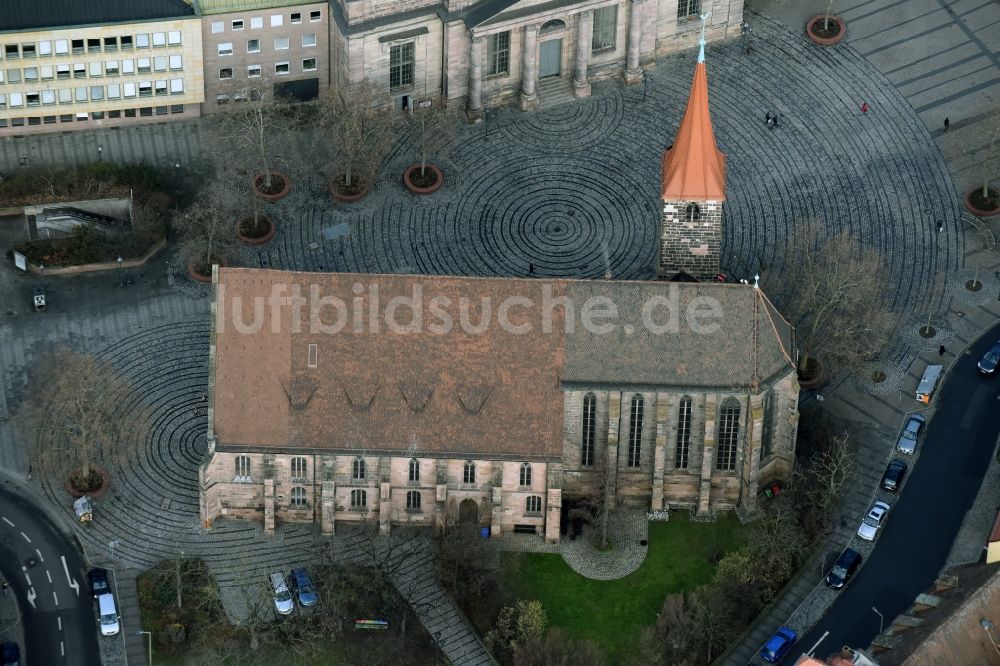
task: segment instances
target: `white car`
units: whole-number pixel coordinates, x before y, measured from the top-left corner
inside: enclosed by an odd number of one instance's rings
[[[291,593],[288,587],[284,573],[271,573],[269,577],[274,597],[274,602],[277,613],[284,615],[288,615],[292,613],[294,609],[294,604]]]
[[[858,529],[857,535],[863,539],[870,541],[874,540],[878,531],[883,524],[890,508],[889,504],[879,501],[874,504]]]
[[[105,592],[97,597],[99,607],[100,619],[100,628],[102,636],[113,636],[118,634],[120,630],[120,617],[118,613],[113,595],[109,592]]]

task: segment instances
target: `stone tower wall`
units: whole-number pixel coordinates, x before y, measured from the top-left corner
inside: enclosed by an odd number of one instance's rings
[[[658,264],[658,278],[670,278],[681,270],[699,279],[710,279],[720,272],[720,250],[722,235],[722,201],[694,201],[700,208],[699,220],[688,220],[686,212],[689,202],[685,201],[664,202],[661,219],[660,240]]]

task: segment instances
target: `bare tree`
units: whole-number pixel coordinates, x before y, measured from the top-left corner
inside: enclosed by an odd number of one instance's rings
[[[796,328],[797,342],[801,351],[798,366],[800,374],[806,372],[812,359],[819,354],[830,371],[852,367],[877,356],[883,349],[896,323],[896,316],[890,310],[886,297],[887,283],[883,259],[874,249],[862,249],[854,237],[846,231],[827,239],[815,223],[807,223],[792,245],[789,264],[781,291],[782,310]]]
[[[223,258],[235,246],[234,225],[238,216],[238,205],[231,194],[221,182],[216,181],[205,187],[195,202],[186,209],[176,211],[173,217],[172,224],[182,235],[181,250],[194,264],[197,271],[204,275],[209,273],[213,263]]]
[[[429,155],[432,157],[440,150],[454,137],[456,128],[460,126],[460,114],[452,108],[431,105],[424,108],[416,108],[411,110],[407,118],[410,134],[416,142],[420,151],[420,176],[424,177]]]
[[[972,145],[961,148],[962,154],[973,166],[977,170],[982,181],[982,188],[980,194],[984,207],[989,209],[1000,204],[1000,196],[990,197],[990,184],[993,179],[997,178],[1000,171],[1000,105],[989,113],[982,123],[986,126],[985,135],[984,151],[981,158],[976,158],[980,148]],[[983,137],[981,133],[976,136]],[[993,206],[989,206],[992,200]]]
[[[121,464],[136,447],[136,442],[142,439],[148,427],[148,411],[140,405],[124,410],[121,403],[136,393],[131,381],[117,372],[108,362],[64,348],[47,353],[35,370],[28,399],[28,424],[34,436],[33,454],[40,467],[55,474],[67,475],[76,491],[85,492],[97,487],[102,479],[96,474],[96,465],[100,463]]]
[[[346,192],[359,192],[369,186],[378,167],[395,138],[396,118],[392,110],[382,106],[373,86],[365,79],[360,83],[344,86],[331,86],[320,99],[320,112],[321,124],[329,140],[332,159],[336,166],[334,179],[343,178],[343,183],[335,182]]]

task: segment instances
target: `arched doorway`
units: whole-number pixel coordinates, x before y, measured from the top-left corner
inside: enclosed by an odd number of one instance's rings
[[[464,499],[459,506],[459,524],[478,524],[479,520],[479,511],[477,503],[472,499]]]

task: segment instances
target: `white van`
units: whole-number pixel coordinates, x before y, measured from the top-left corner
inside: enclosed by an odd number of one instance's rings
[[[118,614],[114,598],[111,593],[105,593],[98,596],[98,600],[100,616],[100,628],[103,636],[113,636],[119,633],[120,629],[119,621],[120,617]]]

